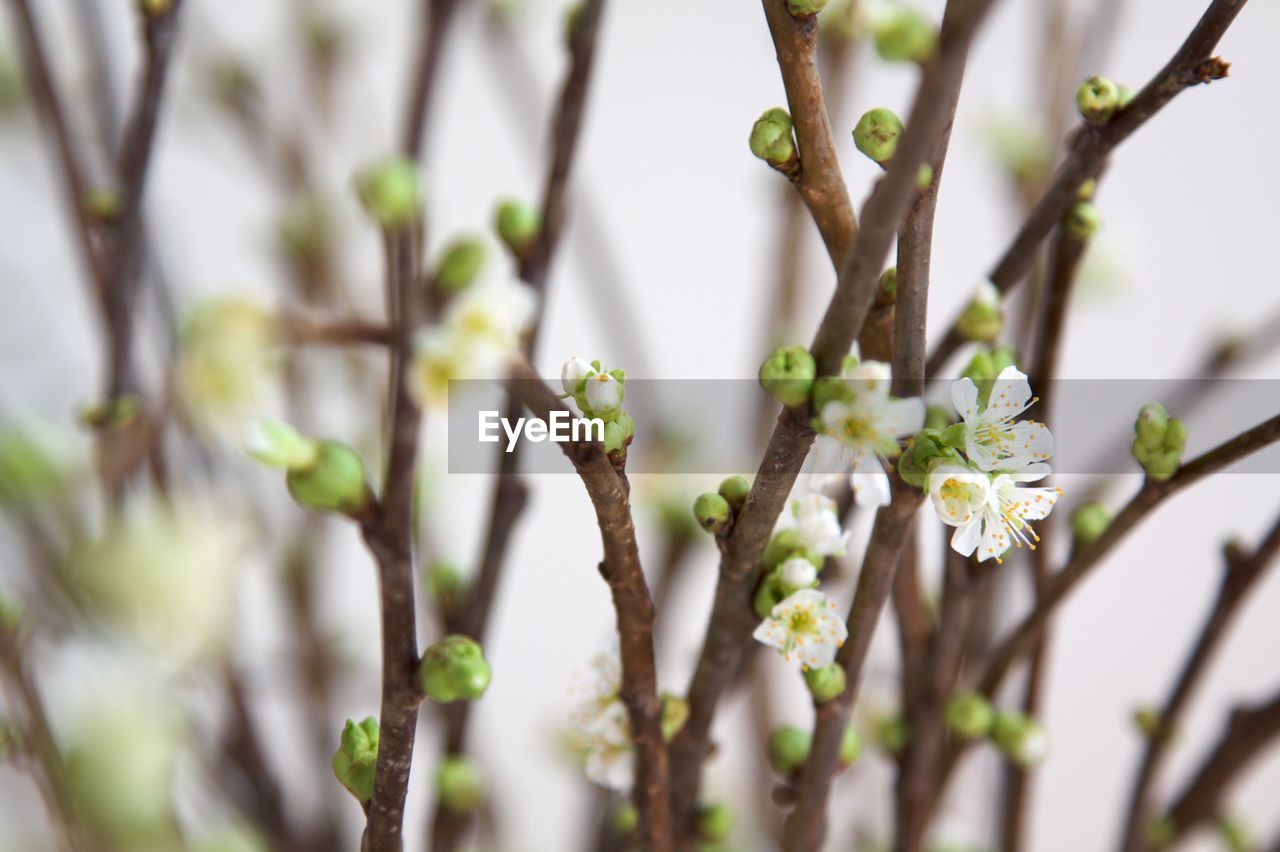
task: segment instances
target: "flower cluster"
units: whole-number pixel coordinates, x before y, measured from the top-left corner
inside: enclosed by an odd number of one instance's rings
[[[952,386],[952,400],[962,420],[942,433],[922,434],[923,441],[935,440],[940,449],[924,481],[939,520],[955,529],[951,542],[953,549],[966,557],[977,552],[979,561],[1000,558],[1011,547],[1026,545],[1034,550],[1038,537],[1029,522],[1047,517],[1061,493],[1061,489],[1024,486],[1042,479],[1052,471],[1046,462],[1053,454],[1053,437],[1045,423],[1016,419],[1035,402],[1026,375],[1013,366],[1003,368],[992,384],[985,403],[980,400],[979,388],[972,379],[961,379]]]
[[[635,429],[633,420],[622,408],[626,379],[625,372],[620,369],[606,370],[599,360],[588,361],[577,356],[571,356],[562,367],[561,382],[564,391],[563,398],[572,398],[584,417],[601,420],[605,423],[604,438],[606,453],[620,453],[633,440]]]

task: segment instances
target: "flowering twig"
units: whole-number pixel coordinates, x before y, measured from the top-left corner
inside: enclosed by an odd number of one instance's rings
[[[598,567],[612,594],[616,612],[622,670],[620,696],[627,709],[632,743],[636,754],[636,774],[632,796],[639,815],[639,831],[643,849],[659,852],[672,849],[667,753],[661,729],[661,704],[657,691],[653,638],[654,609],[641,566],[630,507],[628,483],[605,454],[603,445],[597,442],[573,442],[560,445],[578,473],[595,509],[605,557]],[[553,391],[540,380],[526,361],[513,368],[512,393],[536,416],[548,421],[552,411],[568,411]]]
[[[1076,131],[1067,157],[1058,168],[1050,185],[1023,224],[1015,238],[990,273],[990,280],[1002,294],[1007,294],[1023,280],[1035,261],[1040,244],[1074,200],[1081,183],[1096,174],[1112,151],[1184,89],[1226,76],[1228,64],[1210,55],[1247,0],[1213,0],[1191,33],[1171,59],[1134,98],[1107,123],[1100,127],[1085,123]],[[926,368],[928,376],[936,375],[965,340],[954,322],[930,354]]]
[[[838,266],[846,256],[857,229],[854,213],[838,161],[816,56],[819,37],[817,16],[797,18],[788,11],[785,0],[763,0],[764,11],[772,37],[799,148],[799,164],[792,181],[813,218],[833,263]]]
[[[1194,645],[1167,699],[1159,710],[1155,728],[1147,733],[1143,756],[1132,787],[1120,848],[1129,849],[1143,842],[1143,829],[1151,815],[1150,789],[1164,764],[1168,748],[1192,697],[1202,681],[1217,650],[1228,636],[1230,627],[1243,604],[1280,551],[1280,520],[1276,521],[1253,552],[1246,552],[1237,545],[1228,545],[1224,557],[1224,568],[1217,596]]]

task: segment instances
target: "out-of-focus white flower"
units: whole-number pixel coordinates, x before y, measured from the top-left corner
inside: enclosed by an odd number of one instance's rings
[[[617,791],[627,792],[634,783],[634,754],[627,712],[619,696],[619,689],[621,673],[620,663],[615,656],[601,655],[594,660],[595,682],[587,687],[589,694],[574,714],[570,738],[571,749],[582,759],[584,772],[592,782]]]
[[[457,296],[450,304],[443,323],[464,336],[488,340],[500,349],[514,350],[519,346],[521,337],[535,315],[538,300],[528,285],[504,279],[477,284]]]
[[[194,411],[205,416],[233,416],[260,405],[259,395],[272,367],[270,347],[273,335],[273,323],[267,311],[260,305],[244,298],[229,298],[207,302],[197,307],[187,316],[182,332],[182,343],[178,366],[178,387],[186,404]]]
[[[805,668],[819,668],[832,664],[838,649],[847,637],[847,629],[843,621],[834,613],[835,605],[820,592],[813,589],[803,589],[794,593],[775,606],[768,617],[757,628],[753,635],[757,641],[778,649],[788,662],[798,659]]]
[[[583,380],[597,371],[589,361],[577,356],[571,356],[563,365],[561,373],[561,383],[565,394],[572,395],[576,393],[579,385]]]
[[[835,501],[819,493],[809,493],[792,501],[791,506],[796,523],[795,529],[799,542],[807,552],[817,556],[838,556],[844,554],[849,535],[842,531]]]
[[[977,384],[966,377],[952,384],[952,401],[964,424],[964,450],[970,461],[984,471],[1006,470],[1011,471],[1021,470],[1029,465],[1046,461],[1052,456],[1054,448],[1053,436],[1044,423],[1028,420],[1014,422],[1016,418],[1035,402],[1026,375],[1012,365],[1002,370],[993,383],[988,404],[984,406],[980,403]]]
[[[177,497],[167,504],[156,500],[131,501],[100,537],[74,550],[69,564],[67,581],[92,610],[149,650],[181,664],[222,650],[230,634],[235,590],[246,555],[248,533],[231,507],[195,502],[193,498]]]
[[[789,559],[781,565],[781,575],[783,583],[789,588],[797,590],[812,587],[817,579],[817,568],[805,557],[794,557]]]

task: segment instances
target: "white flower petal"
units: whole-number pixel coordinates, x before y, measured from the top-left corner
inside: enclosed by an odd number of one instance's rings
[[[877,430],[888,436],[899,437],[911,435],[923,428],[926,410],[925,402],[919,397],[886,400],[880,409],[876,421]]]
[[[981,539],[981,518],[975,514],[969,521],[957,526],[951,540],[951,547],[958,553],[966,557],[971,556],[980,543]]]
[[[969,378],[962,378],[951,385],[952,402],[957,412],[965,422],[971,422],[977,420],[978,410],[978,389],[975,383]]]
[[[994,382],[987,408],[988,411],[1006,419],[1014,417],[1027,409],[1032,401],[1031,389],[1026,375],[1012,365],[1003,369]]]

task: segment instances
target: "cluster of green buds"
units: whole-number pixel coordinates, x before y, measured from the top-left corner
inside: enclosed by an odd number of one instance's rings
[[[475,763],[460,755],[449,755],[440,762],[435,775],[436,792],[440,803],[447,811],[460,814],[474,811],[484,799],[484,786],[482,774]]]
[[[811,353],[804,346],[793,345],[777,348],[761,365],[758,376],[761,386],[785,407],[797,407],[806,404],[814,387],[817,372],[816,363]]]
[[[796,592],[816,587],[827,557],[843,554],[843,535],[834,502],[820,494],[811,494],[792,502],[792,512],[795,517],[795,526],[779,529],[771,537],[762,554],[764,571],[753,598],[753,608],[761,619],[769,618],[774,607]],[[843,672],[813,669],[807,682],[817,701],[821,703],[844,691]]]
[[[1077,507],[1071,517],[1071,524],[1075,543],[1077,547],[1087,547],[1101,537],[1109,526],[1112,520],[1112,514],[1105,504],[1095,500],[1086,502]]]
[[[483,240],[474,236],[464,236],[456,239],[447,244],[436,266],[433,285],[445,296],[453,296],[469,287],[477,279],[487,259],[487,250]]]
[[[474,700],[480,698],[487,689],[492,677],[491,669],[479,644],[467,636],[455,634],[447,636],[430,646],[422,656],[418,672],[423,691],[430,698],[439,703],[448,703],[458,700]]]
[[[895,152],[904,128],[898,116],[890,109],[879,107],[867,111],[862,115],[853,130],[853,137],[856,148],[867,157],[883,167],[887,167]]]
[[[285,470],[287,488],[295,501],[306,508],[339,513],[355,518],[361,516],[371,500],[371,492],[366,482],[364,464],[358,453],[344,444],[330,440],[312,440],[301,435],[288,424],[270,419],[257,422],[248,450],[253,457],[270,467]]]
[[[1163,406],[1158,403],[1150,403],[1143,406],[1135,422],[1135,438],[1132,444],[1133,455],[1150,478],[1159,481],[1167,480],[1175,474],[1180,466],[1187,439],[1187,428],[1181,419],[1169,417]]]
[[[602,420],[604,424],[604,444],[606,452],[615,463],[625,460],[627,448],[635,436],[635,422],[622,408],[625,391],[626,374],[622,369],[607,370],[599,360],[588,361],[574,355],[562,366],[561,382],[564,393],[562,398],[572,397],[584,417]]]
[[[793,137],[793,125],[791,117],[784,108],[771,108],[763,113],[754,123],[749,138],[749,146],[754,156],[777,168],[787,166],[795,161],[796,155]]]
[[[926,62],[934,55],[937,43],[937,28],[924,15],[915,9],[899,6],[879,14],[872,23],[872,38],[877,53],[884,60],[897,62]]]
[[[331,764],[336,779],[362,804],[367,804],[372,797],[380,732],[378,720],[371,716],[358,723],[348,719],[342,732],[339,747],[332,758]]]
[[[717,535],[727,532],[736,513],[742,510],[751,489],[750,483],[743,476],[731,476],[721,483],[717,492],[706,492],[699,495],[695,500],[693,508],[694,519],[701,528],[708,532]]]
[[[423,203],[423,194],[419,170],[412,160],[398,155],[385,159],[359,172],[355,179],[356,192],[368,215],[382,228],[389,231],[408,227],[419,218]]]
[[[1076,92],[1076,105],[1082,117],[1088,122],[1096,126],[1105,125],[1122,106],[1120,88],[1108,78],[1093,75],[1081,83]]]
[[[1000,293],[992,283],[984,281],[978,287],[957,321],[957,329],[967,340],[985,343],[991,343],[998,339],[1003,328],[1004,317]]]
[[[541,215],[536,208],[522,201],[508,198],[500,201],[494,213],[494,227],[501,240],[517,258],[522,258],[528,253],[541,232],[542,224]]]

